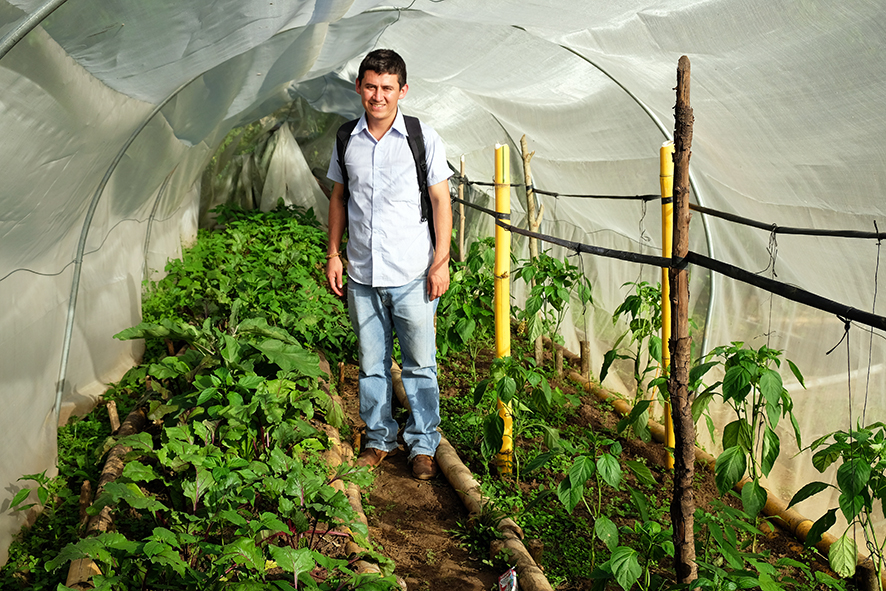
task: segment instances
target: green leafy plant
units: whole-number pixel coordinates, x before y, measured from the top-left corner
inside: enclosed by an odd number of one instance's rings
[[[524,308],[518,311],[518,319],[527,323],[528,340],[533,341],[539,336],[547,335],[555,342],[562,344],[562,338],[557,331],[564,318],[570,298],[573,294],[582,305],[593,303],[592,292],[590,283],[577,266],[571,264],[566,257],[562,262],[543,252],[533,259],[521,261],[522,265],[513,272],[514,279],[521,279],[531,286]]]
[[[878,501],[882,509],[886,504],[886,423],[876,422],[867,426],[848,431],[835,431],[816,440],[809,447],[813,452],[812,463],[819,472],[823,472],[836,462],[840,462],[836,475],[836,485],[816,481],[809,483],[799,490],[790,501],[791,506],[829,488],[836,488],[839,492],[839,508],[848,524],[843,533],[830,548],[828,557],[832,568],[843,577],[850,577],[855,573],[858,550],[854,537],[849,534],[856,526],[861,528],[866,544],[878,573],[883,570],[885,540],[879,539],[874,524],[874,503]],[[806,544],[811,547],[820,540],[823,533],[836,523],[837,508],[832,508],[815,522],[807,535]]]
[[[494,262],[495,256],[494,241],[491,237],[471,244],[466,262],[454,261],[450,263],[451,271],[451,281],[449,289],[441,297],[437,313],[437,340],[438,354],[445,358],[449,353],[469,347],[471,352],[470,358],[474,359],[480,346],[494,335],[494,313],[488,303],[492,301],[494,296]]]
[[[800,430],[793,412],[793,402],[776,368],[780,367],[782,351],[763,346],[756,350],[747,348],[740,342],[734,342],[730,345],[717,347],[706,357],[706,361],[691,370],[689,381],[697,384],[710,369],[722,363],[725,373],[723,379],[708,387],[696,396],[691,409],[696,422],[713,399],[718,396],[733,412],[735,419],[723,428],[722,441],[723,452],[717,458],[715,468],[715,482],[721,494],[726,494],[748,473],[750,481],[743,486],[741,496],[744,509],[751,516],[756,517],[767,501],[767,492],[760,484],[761,476],[768,476],[780,453],[781,443],[776,428],[782,418],[789,418],[798,447],[802,446]],[[796,365],[788,359],[788,363],[796,379],[803,385],[803,377]]]
[[[558,450],[560,445],[558,432],[546,423],[545,417],[555,409],[565,403],[565,398],[559,389],[552,389],[543,372],[536,367],[533,360],[527,359],[525,365],[515,358],[509,356],[495,359],[490,370],[491,377],[480,381],[474,389],[474,404],[482,409],[483,420],[482,425],[483,435],[480,452],[487,459],[494,457],[502,447],[504,435],[504,420],[499,410],[498,401],[507,406],[513,422],[513,437],[532,428],[541,432],[546,446],[549,450]],[[520,479],[521,465],[519,453],[515,453],[513,467],[516,478]],[[550,455],[528,465],[525,470],[530,471],[540,466]]]
[[[600,373],[600,381],[604,381],[615,360],[630,360],[636,387],[633,413],[619,424],[619,433],[630,426],[638,437],[647,442],[651,441],[651,434],[648,427],[649,415],[648,409],[651,403],[647,398],[648,391],[661,392],[663,398],[667,393],[664,388],[654,389],[656,385],[665,385],[663,380],[656,381],[651,379],[662,363],[662,344],[660,334],[662,324],[661,313],[661,284],[653,285],[643,281],[626,283],[622,287],[633,286],[633,290],[616,309],[612,316],[613,325],[624,319],[627,323],[627,328],[619,337],[611,349],[605,353]]]
[[[572,513],[579,503],[583,503],[594,520],[593,536],[599,540],[612,552],[619,546],[618,527],[603,511],[603,501],[607,485],[616,491],[621,490],[623,474],[619,457],[622,451],[620,442],[590,431],[587,435],[588,452],[576,455],[567,471],[566,476],[559,484],[556,492],[559,499],[568,512]],[[644,464],[634,461],[625,462],[641,483],[654,486],[655,480],[650,470]],[[596,493],[591,503],[588,502],[588,494],[592,491]],[[587,485],[588,481],[593,481],[594,485],[589,492]],[[636,491],[632,489],[632,498],[639,499]],[[592,551],[592,563],[595,563],[595,555]],[[613,565],[614,571],[621,568]]]

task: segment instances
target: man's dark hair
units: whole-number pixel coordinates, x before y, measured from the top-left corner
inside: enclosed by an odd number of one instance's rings
[[[378,49],[368,53],[361,63],[359,69],[357,81],[361,82],[366,71],[373,71],[379,74],[392,74],[397,76],[401,89],[405,86],[407,81],[406,66],[402,57],[392,50],[386,49]]]

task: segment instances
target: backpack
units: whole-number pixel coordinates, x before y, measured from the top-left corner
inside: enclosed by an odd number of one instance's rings
[[[404,120],[407,131],[407,141],[413,156],[415,163],[420,194],[421,222],[427,221],[432,244],[436,249],[436,238],[430,197],[427,183],[428,171],[423,136],[418,118],[404,115]],[[344,188],[343,198],[346,204],[350,196],[347,169],[345,165],[345,152],[352,133],[360,119],[355,119],[342,124],[336,134],[336,147]]]

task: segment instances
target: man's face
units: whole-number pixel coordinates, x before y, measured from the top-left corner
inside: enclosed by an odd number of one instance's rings
[[[397,75],[393,74],[380,74],[371,70],[367,70],[362,79],[356,83],[356,90],[361,96],[361,100],[368,117],[380,121],[392,120],[396,116],[398,100],[404,97],[408,89],[408,84],[400,87]]]

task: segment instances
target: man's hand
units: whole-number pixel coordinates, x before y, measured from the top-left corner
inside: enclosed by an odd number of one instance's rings
[[[447,179],[429,187],[429,195],[431,199],[433,212],[436,243],[434,258],[428,273],[427,284],[429,299],[432,301],[440,297],[446,292],[450,285],[449,264],[449,247],[452,236],[452,218],[451,203]]]
[[[450,283],[450,277],[449,272],[448,259],[434,263],[429,270],[427,279],[428,299],[432,301],[442,296],[448,290]]]
[[[334,256],[327,261],[326,275],[330,287],[335,294],[340,297],[343,295],[343,266],[340,256]],[[447,274],[447,285],[448,283],[448,272]]]

